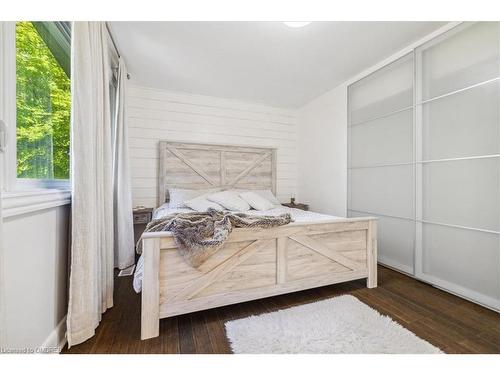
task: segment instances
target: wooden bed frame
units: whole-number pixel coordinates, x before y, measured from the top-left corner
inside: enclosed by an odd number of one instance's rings
[[[144,263],[142,289],[141,340],[159,336],[159,319],[266,297],[358,279],[367,278],[367,288],[374,288],[377,284],[377,223],[374,217],[359,218],[337,219],[312,223],[293,223],[279,227],[267,229],[238,228],[233,231],[222,248],[208,259],[198,268],[191,267],[180,255],[170,232],[153,232],[142,234]],[[174,187],[193,188],[222,187],[248,189],[269,189],[276,192],[276,149],[207,144],[180,143],[160,141],[159,205],[169,199],[167,189]]]

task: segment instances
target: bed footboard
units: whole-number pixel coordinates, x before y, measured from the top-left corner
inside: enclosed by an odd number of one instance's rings
[[[179,253],[171,234],[167,232],[143,233],[144,274],[142,284],[142,306],[141,339],[156,337],[159,333],[159,320],[163,318],[236,303],[363,278],[367,278],[367,288],[377,287],[377,223],[375,217],[336,220],[312,224],[293,223],[282,227],[255,230],[245,228],[235,229],[221,249],[209,258],[198,268],[191,267]]]

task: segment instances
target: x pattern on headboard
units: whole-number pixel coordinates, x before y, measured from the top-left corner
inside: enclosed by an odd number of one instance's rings
[[[213,187],[251,189],[269,189],[276,193],[276,148],[265,148],[241,146],[160,141],[159,145],[160,159],[160,166],[158,182],[158,205],[163,204],[168,198],[168,188],[200,189]]]

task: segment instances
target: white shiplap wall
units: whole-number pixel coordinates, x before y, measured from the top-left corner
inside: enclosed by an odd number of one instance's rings
[[[242,102],[228,99],[186,94],[129,85],[127,92],[127,109],[133,201],[134,205],[156,206],[158,158],[158,140],[197,142],[204,142],[253,146],[277,147],[277,195],[282,202],[288,201],[291,195],[295,196],[297,191],[297,159],[298,155],[297,144],[297,111],[270,107],[258,104]]]

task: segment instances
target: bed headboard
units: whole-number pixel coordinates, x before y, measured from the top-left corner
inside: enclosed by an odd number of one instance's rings
[[[158,202],[158,206],[168,200],[168,188],[202,189],[214,187],[251,189],[269,189],[276,195],[276,148],[270,148],[239,146],[219,144],[211,144],[159,141],[159,148]]]

